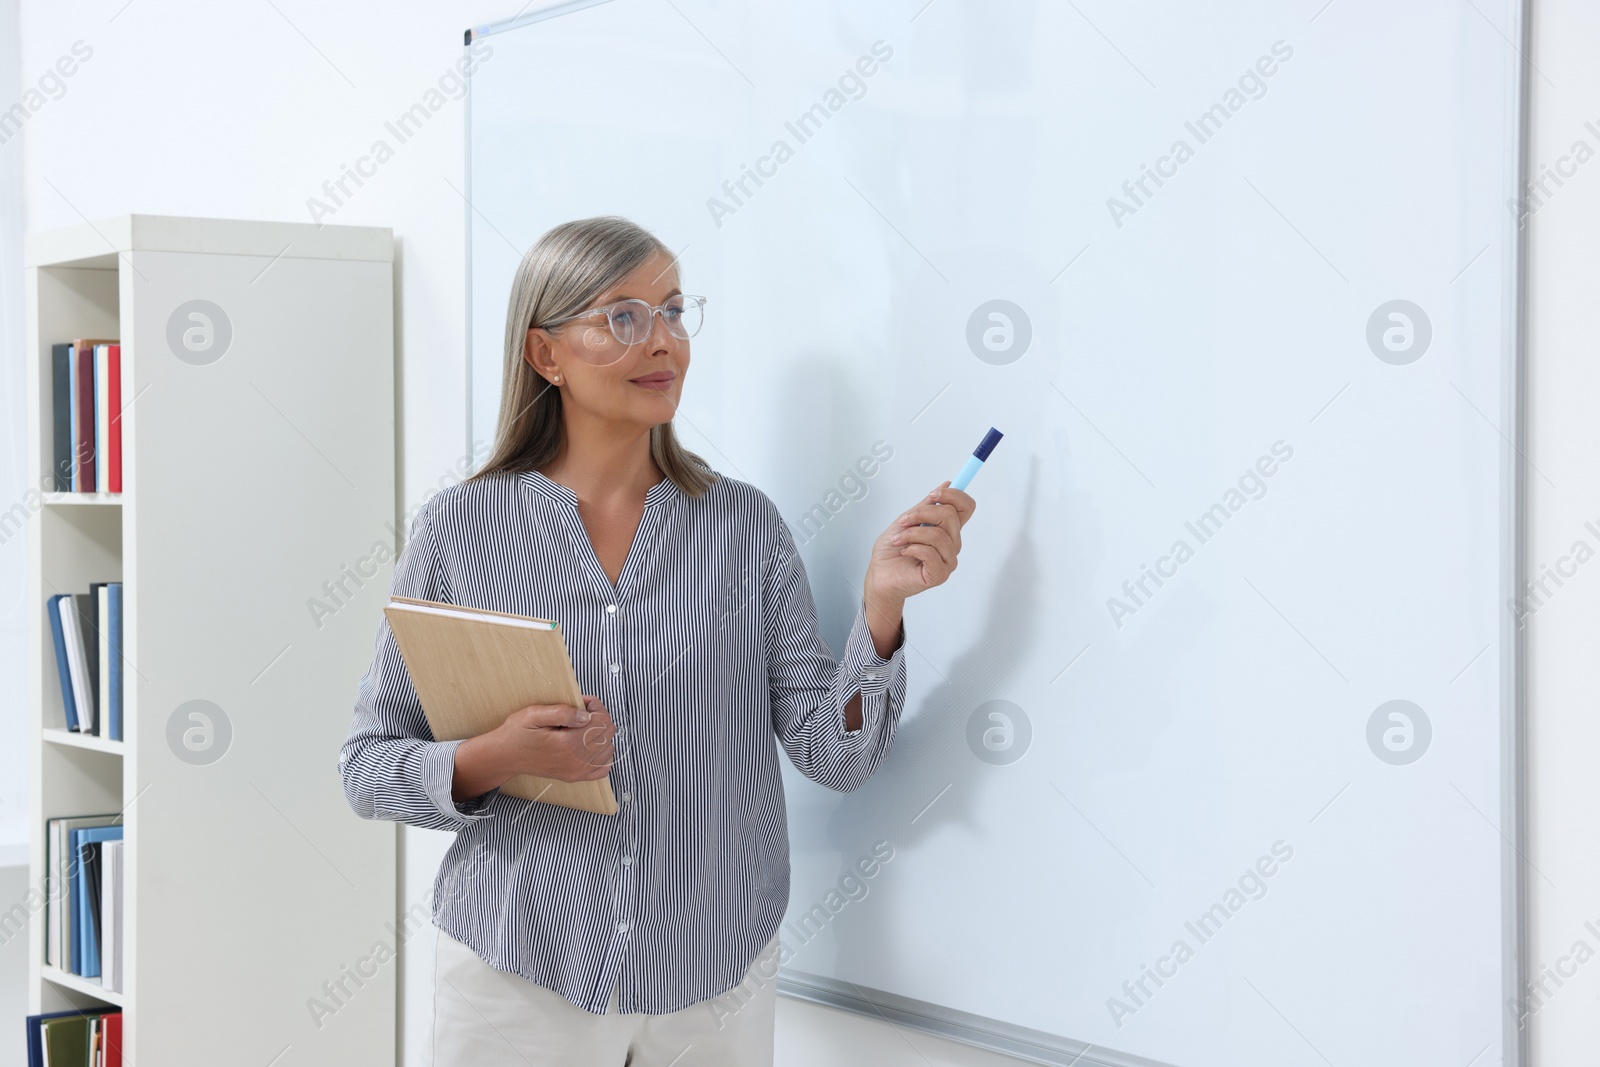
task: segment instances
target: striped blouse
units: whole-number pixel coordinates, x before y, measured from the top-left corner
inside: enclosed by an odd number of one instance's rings
[[[730,990],[776,931],[788,903],[790,875],[785,805],[777,745],[809,779],[841,792],[861,786],[890,748],[905,694],[904,638],[889,660],[879,657],[859,606],[839,661],[820,637],[812,594],[791,533],[770,499],[747,483],[722,477],[697,500],[666,478],[648,490],[641,522],[615,587],[603,571],[581,523],[574,491],[536,472],[498,474],[438,491],[420,510],[395,570],[392,593],[559,621],[583,691],[600,697],[617,725],[611,783],[621,810],[609,817],[492,793],[459,804],[451,799],[456,742],[434,741],[388,625],[378,628],[374,660],[359,685],[352,728],[338,759],[348,800],[358,816],[458,832],[433,883],[432,921],[499,970],[514,972],[592,1013],[603,1014],[614,985],[621,1012],[669,1013]],[[843,708],[860,692],[862,728],[848,732]]]

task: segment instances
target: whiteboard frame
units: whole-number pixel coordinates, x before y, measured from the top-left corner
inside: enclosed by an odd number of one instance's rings
[[[1502,655],[1507,656],[1502,713],[1505,734],[1502,750],[1502,825],[1510,827],[1512,835],[1503,848],[1504,938],[1506,948],[1503,984],[1508,1009],[1513,1015],[1529,971],[1528,948],[1526,787],[1526,633],[1507,612],[1502,615]],[[1501,561],[1511,592],[1523,590],[1527,572],[1527,482],[1522,461],[1528,445],[1527,394],[1528,315],[1527,226],[1513,216],[1512,272],[1508,329],[1511,360],[1505,406],[1509,409],[1515,455],[1508,456],[1510,505],[1508,541],[1510,558]],[[1515,69],[1515,124],[1510,148],[1514,189],[1519,195],[1525,190],[1529,169],[1532,0],[1517,0],[1517,54]],[[1508,1067],[1526,1067],[1531,1061],[1531,1040],[1527,1026],[1518,1024],[1508,1030],[1502,1056]]]
[[[1530,1062],[1529,1028],[1516,1024],[1515,1009],[1528,972],[1526,749],[1526,635],[1509,610],[1502,613],[1498,653],[1502,667],[1501,726],[1501,820],[1502,856],[1503,1003],[1509,1016],[1502,1049],[1502,1067],[1526,1067]],[[954,1009],[785,967],[778,976],[777,991],[790,998],[875,1018],[893,1026],[904,1026],[952,1041],[1050,1067],[1173,1067],[1167,1064]],[[1511,424],[1502,455],[1502,542],[1508,547],[1501,561],[1502,602],[1508,605],[1527,580],[1527,479],[1523,471],[1527,445],[1527,228],[1510,216],[1510,275],[1503,288],[1506,311],[1501,353],[1511,356],[1503,365],[1501,424]],[[1504,160],[1511,170],[1513,191],[1524,190],[1529,174],[1531,0],[1515,0],[1517,57],[1511,69],[1511,108],[1515,115]],[[472,74],[467,75],[463,102],[465,282],[465,455],[476,455],[473,433],[474,358],[472,300]],[[464,51],[476,40],[607,3],[612,0],[560,0],[464,31]]]

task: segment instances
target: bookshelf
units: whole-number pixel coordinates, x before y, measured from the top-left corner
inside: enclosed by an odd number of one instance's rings
[[[27,602],[34,605],[26,696],[33,711],[30,900],[44,901],[47,819],[121,812],[125,829],[124,978],[121,992],[45,963],[46,907],[30,908],[30,1013],[115,1006],[124,1010],[124,1063],[184,1067],[216,1064],[393,1065],[398,962],[372,963],[376,945],[395,947],[397,833],[392,825],[360,821],[348,810],[335,761],[388,591],[389,566],[342,594],[336,612],[312,614],[309,605],[380,541],[396,548],[393,238],[388,229],[130,215],[26,239],[28,469],[38,481],[29,502]],[[122,346],[123,493],[53,492],[51,344],[80,337],[118,338]],[[67,731],[45,599],[110,579],[124,582],[123,740]],[[197,700],[222,711],[202,759],[177,741]],[[195,306],[212,319],[199,347],[175,343]]]

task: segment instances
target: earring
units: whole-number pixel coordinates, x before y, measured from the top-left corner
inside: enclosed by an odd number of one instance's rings
[[[557,375],[552,378],[552,384],[559,384],[561,380],[561,376]]]

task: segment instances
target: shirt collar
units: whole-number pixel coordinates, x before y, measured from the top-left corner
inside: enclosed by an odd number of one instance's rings
[[[519,471],[519,479],[522,485],[549,500],[576,510],[578,503],[578,498],[572,489],[549,478],[536,470]],[[664,478],[648,490],[645,497],[645,508],[661,505],[682,492],[671,478]]]

